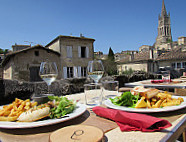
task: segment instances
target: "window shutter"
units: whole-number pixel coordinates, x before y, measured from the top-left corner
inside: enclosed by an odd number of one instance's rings
[[[63,67],[63,76],[65,80],[67,77],[67,67]]]
[[[72,46],[67,46],[67,56],[68,58],[72,58]]]
[[[86,47],[86,58],[89,58],[89,47]]]
[[[78,66],[78,77],[81,77],[81,66]]]
[[[70,58],[72,58],[72,46],[70,46]]]
[[[80,59],[81,55],[81,46],[78,46],[78,56]]]
[[[77,67],[76,66],[72,67],[74,68],[74,77],[79,77],[76,75],[78,75],[77,71]]]

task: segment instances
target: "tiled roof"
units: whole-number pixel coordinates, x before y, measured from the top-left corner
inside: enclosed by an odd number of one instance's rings
[[[186,59],[186,52],[181,50],[183,49],[180,47],[175,49],[174,49],[169,52],[162,54],[156,59],[159,60],[164,60],[179,59]]]
[[[2,65],[6,64],[7,60],[8,62],[10,58],[14,55],[27,51],[33,49],[42,49],[46,50],[50,52],[52,52],[58,55],[59,57],[60,55],[60,53],[55,51],[48,48],[42,47],[44,46],[37,44],[39,45],[37,45],[30,47],[20,50],[13,52],[7,53],[4,60],[3,59]]]
[[[146,52],[141,52],[134,54],[134,60],[132,61],[142,61],[149,60],[150,59],[149,54],[150,56],[150,51],[144,51]]]
[[[124,56],[126,57],[121,59],[122,60],[117,61],[117,63],[122,63],[133,62],[142,61],[146,61],[150,59],[150,55],[149,57],[150,53],[150,51],[145,51],[147,52],[139,52],[135,54],[134,53],[134,57],[132,61],[131,59],[131,55]]]
[[[95,41],[95,39],[89,38],[82,36],[82,37],[68,36],[60,35],[54,39],[45,46],[46,47],[50,46],[52,44],[56,41],[60,39],[60,38],[67,39],[74,39],[87,40]]]

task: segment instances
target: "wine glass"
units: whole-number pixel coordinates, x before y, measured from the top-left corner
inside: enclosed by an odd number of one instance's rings
[[[58,73],[57,66],[55,62],[51,62],[47,61],[45,62],[41,62],[39,76],[40,74],[41,79],[45,81],[47,83],[48,89],[48,94],[49,92],[49,87],[53,81],[55,81],[57,77]]]
[[[91,98],[91,102],[95,103],[96,104],[101,104],[102,102],[102,88],[100,88],[100,84],[98,84],[99,81],[102,77],[104,73],[104,68],[101,60],[92,60],[94,61],[89,61],[87,69],[88,78],[89,77],[94,80],[95,83],[90,85],[94,88],[93,90],[95,95],[96,94],[99,96],[94,96]],[[84,92],[87,94],[86,92],[88,91]]]
[[[87,73],[90,78],[93,79],[96,84],[97,84],[102,77],[104,73],[104,68],[101,60],[92,60],[94,61],[89,61],[87,69]]]

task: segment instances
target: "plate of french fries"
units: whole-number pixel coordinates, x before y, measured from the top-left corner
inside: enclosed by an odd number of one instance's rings
[[[135,87],[131,90],[129,92],[125,92],[123,93],[119,96],[105,100],[104,103],[107,107],[131,112],[151,113],[158,112],[163,112],[174,111],[180,109],[182,109],[186,107],[186,97],[184,96],[177,96],[172,93],[166,91],[162,91],[154,88],[145,88],[142,86],[138,86],[136,87]]]
[[[75,104],[75,109],[70,113],[62,117],[54,118],[50,118],[49,116],[50,110],[49,112],[49,107],[44,104],[38,105],[37,102],[30,101],[30,99],[24,100],[23,100],[16,98],[11,104],[0,106],[0,128],[14,129],[19,128],[30,128],[43,126],[50,125],[63,122],[69,120],[73,119],[73,118],[77,117],[82,114],[86,111],[86,106],[82,104],[78,103]],[[41,118],[46,117],[43,119]]]

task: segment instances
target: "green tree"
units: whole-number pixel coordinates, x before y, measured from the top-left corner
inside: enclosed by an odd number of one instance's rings
[[[4,50],[0,48],[0,54],[6,53],[4,54],[8,53],[8,49],[4,49]]]
[[[115,61],[114,54],[113,50],[112,50],[110,46],[109,50],[108,59],[112,61]]]
[[[108,58],[107,59],[103,61],[104,69],[106,73],[106,74],[111,75],[116,75],[117,73],[117,64],[115,62],[114,53],[112,49],[111,50],[111,46],[109,49]]]
[[[3,49],[0,48],[0,54],[3,54]]]

